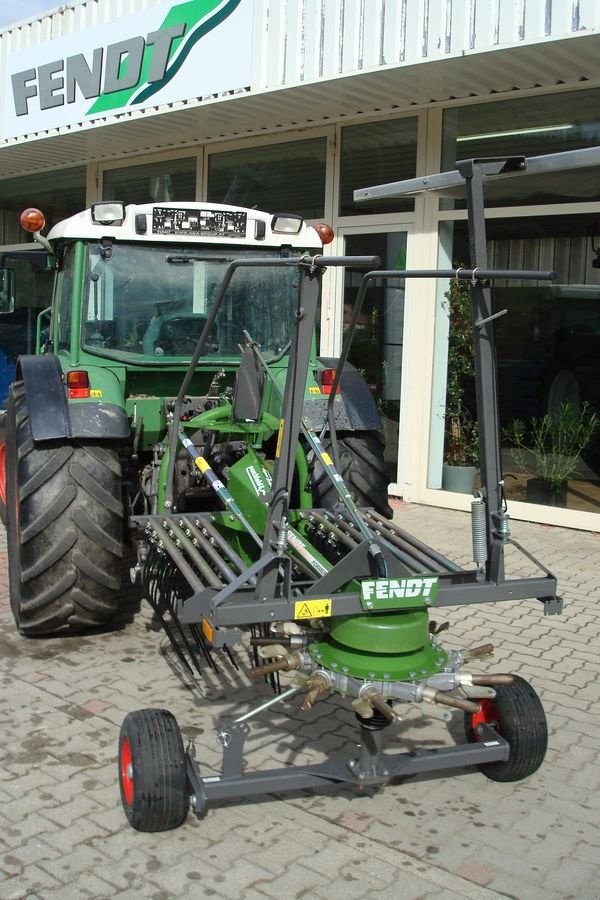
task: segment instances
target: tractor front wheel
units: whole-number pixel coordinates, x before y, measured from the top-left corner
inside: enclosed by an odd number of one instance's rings
[[[495,687],[496,697],[492,700],[483,699],[480,703],[480,712],[475,714],[465,714],[465,727],[467,738],[470,742],[478,742],[477,725],[486,724],[494,728],[510,744],[510,755],[507,761],[481,764],[479,768],[489,779],[500,782],[509,782],[521,780],[534,773],[543,762],[547,747],[547,726],[546,719],[540,699],[530,684],[519,676],[514,675],[514,683]]]
[[[380,432],[340,432],[337,437],[340,472],[358,508],[373,507],[382,515],[388,518],[392,518],[392,511],[388,501],[388,479],[384,457],[384,443]],[[316,508],[333,508],[341,505],[340,499],[329,477],[317,458],[314,463],[312,473],[312,488],[313,502]],[[329,453],[332,446],[328,443],[325,448]]]
[[[43,635],[61,631],[95,628],[110,621],[118,608],[122,549],[122,528],[121,471],[116,451],[106,446],[84,444],[76,441],[34,444],[23,383],[17,382],[11,386],[7,407],[6,436],[6,505],[10,603],[17,626],[24,635]]]
[[[119,740],[119,779],[121,798],[125,814],[130,825],[140,832],[159,832],[177,828],[185,821],[189,806],[189,797],[187,789],[186,760],[181,733],[176,719],[169,711],[162,709],[142,709],[128,714],[122,724]]]

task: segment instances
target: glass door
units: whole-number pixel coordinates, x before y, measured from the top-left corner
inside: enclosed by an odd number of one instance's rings
[[[385,441],[385,459],[390,480],[394,484],[398,482],[398,447],[404,330],[405,282],[376,279],[368,290],[357,326],[349,360],[365,377],[376,401],[380,413]],[[381,257],[383,269],[396,269],[400,272],[406,268],[407,231],[345,234],[345,255],[375,255]],[[343,324],[345,333],[364,272],[346,267],[343,291]]]

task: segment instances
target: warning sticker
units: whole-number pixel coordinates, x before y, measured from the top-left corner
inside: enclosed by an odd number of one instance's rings
[[[315,600],[299,601],[295,603],[294,619],[306,619],[332,617],[332,603],[331,599],[322,599],[320,600]]]
[[[194,460],[197,467],[203,475],[210,469],[210,466],[206,460],[203,457],[199,456]]]
[[[314,394],[319,395],[322,393],[318,387],[310,386],[308,390],[310,394]]]
[[[97,398],[101,398],[103,395],[102,391],[98,389],[90,389],[90,397]]]
[[[280,419],[280,423],[279,427],[277,443],[275,455],[276,459],[280,458],[283,435],[284,427],[284,419]]]

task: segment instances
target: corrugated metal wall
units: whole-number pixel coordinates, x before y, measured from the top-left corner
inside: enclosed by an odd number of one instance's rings
[[[600,23],[599,0],[254,0],[254,57],[256,61],[252,87],[256,90],[317,80],[383,66],[391,66],[473,51],[479,51],[598,30]],[[7,55],[43,42],[105,23],[156,5],[163,0],[87,0],[79,3],[65,3],[52,15],[45,15],[0,32],[0,65]]]
[[[270,88],[326,78],[379,67],[411,63],[474,51],[479,52],[505,46],[533,43],[546,39],[564,37],[578,32],[599,30],[600,22],[600,4],[595,0],[255,0],[255,33],[261,44],[254,73],[253,89]]]

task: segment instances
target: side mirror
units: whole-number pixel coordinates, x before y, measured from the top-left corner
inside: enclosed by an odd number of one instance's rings
[[[15,287],[16,283],[14,270],[9,268],[2,267],[0,270],[0,314],[11,313],[14,311],[15,301]]]

